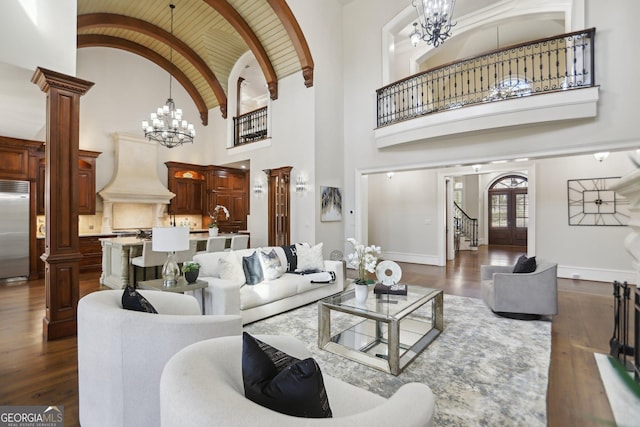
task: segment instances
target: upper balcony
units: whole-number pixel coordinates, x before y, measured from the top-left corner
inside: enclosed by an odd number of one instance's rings
[[[249,143],[267,139],[268,135],[268,107],[265,106],[247,113],[234,117],[234,142],[233,146],[236,147]]]
[[[393,83],[377,90],[377,125],[374,134],[378,148],[478,130],[542,122],[573,119],[595,116],[598,94],[594,73],[595,64],[594,47],[595,28],[560,35],[511,46],[438,67]]]

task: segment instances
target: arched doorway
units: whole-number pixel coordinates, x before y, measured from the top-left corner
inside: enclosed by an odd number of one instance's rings
[[[490,187],[488,191],[489,195],[489,245],[508,245],[527,246],[527,236],[529,217],[528,182],[527,178],[519,175],[507,175],[496,180]]]

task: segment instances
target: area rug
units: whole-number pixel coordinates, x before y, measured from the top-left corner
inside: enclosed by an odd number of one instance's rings
[[[499,425],[546,426],[546,400],[551,341],[551,323],[547,321],[526,321],[507,319],[494,315],[480,299],[444,295],[444,332],[398,376],[385,373],[317,348],[317,304],[311,304],[280,315],[245,326],[245,330],[251,334],[293,335],[305,343],[324,373],[385,397],[391,396],[401,385],[411,382],[423,382],[431,388],[436,398],[435,426],[490,426]],[[349,322],[343,313],[332,313],[332,325]]]

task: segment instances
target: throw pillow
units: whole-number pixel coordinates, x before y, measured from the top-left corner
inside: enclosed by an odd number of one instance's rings
[[[311,418],[328,418],[333,417],[320,368],[313,358],[300,360],[285,353],[259,340],[244,332],[243,337],[242,368],[243,380],[246,397],[256,403],[275,411],[292,416]]]
[[[297,252],[296,245],[303,245],[309,247],[307,243],[300,243],[298,244],[281,246],[284,252],[287,259],[287,265],[286,272],[294,272],[297,268]]]
[[[273,280],[281,277],[284,272],[281,263],[280,259],[275,250],[276,249],[271,249],[270,251],[266,252],[262,250],[259,251],[259,255],[262,269],[265,280]]]
[[[311,248],[304,245],[296,244],[297,256],[298,258],[296,271],[321,271],[324,267],[324,262],[322,250],[323,250],[323,243],[319,243]]]
[[[535,257],[527,258],[524,254],[518,258],[516,265],[514,267],[513,273],[533,273],[536,269],[536,261]]]
[[[134,288],[127,284],[123,293],[121,301],[122,307],[129,310],[144,312],[158,314],[158,313],[151,303]]]
[[[246,280],[244,272],[242,265],[233,251],[230,251],[226,257],[221,257],[219,260],[219,274],[220,278],[231,281],[233,284],[241,286],[241,285],[245,284]]]
[[[253,254],[247,257],[243,257],[242,263],[247,286],[248,285],[254,285],[259,283],[263,281],[264,277],[258,253],[254,252]]]

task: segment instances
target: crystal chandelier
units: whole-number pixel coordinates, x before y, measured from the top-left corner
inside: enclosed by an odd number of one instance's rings
[[[169,148],[171,148],[188,142],[192,143],[195,135],[195,131],[194,126],[182,118],[182,110],[176,107],[171,95],[172,83],[172,74],[169,72],[169,97],[163,107],[159,107],[156,112],[150,114],[150,122],[146,120],[142,122],[142,127],[147,138]],[[170,4],[171,14],[171,33],[170,56],[170,61],[173,69],[173,11],[175,8],[175,4]]]
[[[442,43],[451,35],[451,28],[457,24],[451,22],[455,0],[412,0],[412,4],[416,9],[418,21],[413,23],[414,29],[410,35],[410,39],[413,46],[417,46],[420,40],[424,41],[428,44],[438,47]]]

